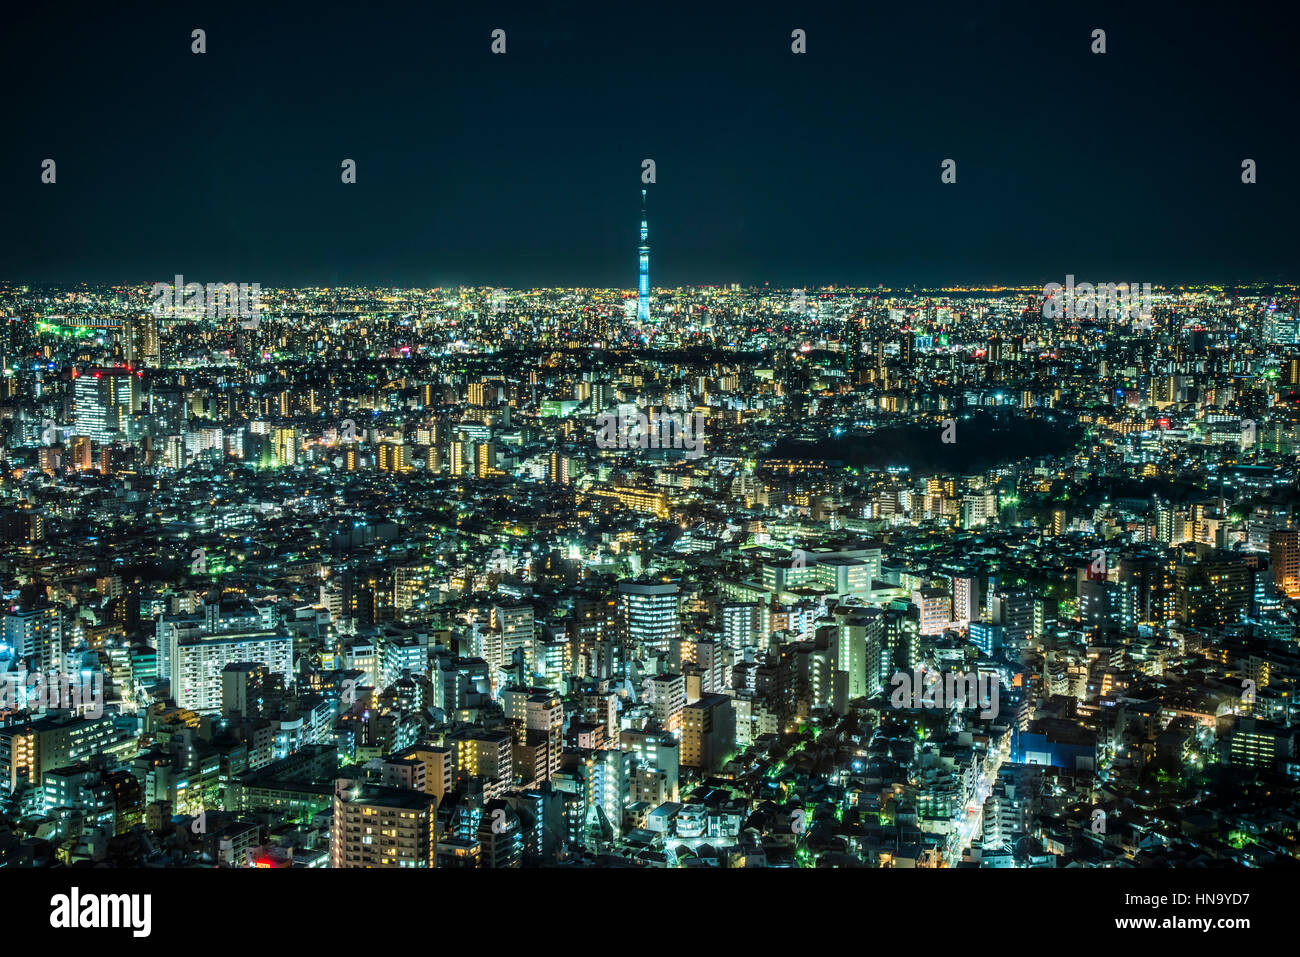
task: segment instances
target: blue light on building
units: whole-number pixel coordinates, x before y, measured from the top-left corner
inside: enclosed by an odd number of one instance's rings
[[[649,263],[650,247],[648,243],[648,226],[645,207],[646,195],[646,190],[642,189],[642,213],[640,230],[639,261],[639,273],[637,319],[643,321],[649,320]]]

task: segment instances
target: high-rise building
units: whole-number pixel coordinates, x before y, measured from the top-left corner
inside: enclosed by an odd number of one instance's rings
[[[1294,735],[1292,729],[1278,726],[1254,717],[1239,717],[1220,745],[1221,756],[1225,756],[1230,764],[1244,767],[1272,769],[1282,759],[1291,758],[1294,753]]]
[[[257,717],[261,712],[270,680],[270,674],[265,664],[254,662],[234,662],[225,666],[221,673],[222,687],[221,713],[227,716],[234,714],[243,717]]]
[[[674,583],[654,584],[640,584],[632,582],[623,582],[619,584],[620,611],[626,640],[634,648],[643,648],[666,653],[672,640],[680,637],[678,585]]]
[[[455,440],[450,443],[449,450],[450,471],[452,477],[459,477],[464,475],[472,464],[472,452],[468,447],[468,443],[459,440]]]
[[[410,471],[411,467],[409,459],[409,447],[400,442],[385,441],[380,443],[378,447],[377,466],[380,471],[395,472],[403,472]]]
[[[115,728],[113,716],[106,714],[96,718],[71,717],[65,714],[55,714],[22,722],[12,722],[0,729],[0,789],[16,790],[23,783],[39,787],[43,783],[45,771],[65,767],[107,751],[120,734]]]
[[[993,492],[965,493],[962,502],[962,527],[966,529],[972,529],[980,527],[997,518],[997,496]]]
[[[273,433],[274,462],[280,466],[293,466],[297,464],[298,453],[297,430],[291,427],[276,427]]]
[[[697,701],[684,707],[682,714],[682,732],[680,758],[682,766],[696,768],[706,772],[717,772],[736,749],[735,716],[729,697],[719,694],[705,694]]]
[[[1300,529],[1272,529],[1269,534],[1269,553],[1276,587],[1290,598],[1300,597]]]
[[[856,382],[858,375],[865,367],[865,358],[863,352],[862,329],[862,317],[855,315],[847,319],[847,329],[845,341],[846,357],[846,367],[853,377],[852,381]]]
[[[86,436],[97,443],[106,444],[130,437],[131,414],[138,408],[137,376],[127,369],[93,369],[76,374],[74,393],[76,434]]]
[[[160,345],[158,327],[158,319],[150,314],[146,314],[128,319],[126,332],[125,353],[127,362],[134,366],[157,366],[160,362]]]
[[[165,674],[171,681],[171,698],[179,707],[198,712],[219,712],[223,703],[223,670],[231,663],[254,662],[265,664],[268,670],[290,679],[293,673],[293,640],[287,633],[262,631],[188,635],[178,630],[171,630],[163,662]]]
[[[981,605],[980,580],[978,575],[970,571],[962,571],[952,575],[952,610],[953,620],[960,625],[965,625],[979,618]]]
[[[936,588],[915,589],[911,595],[911,600],[920,610],[921,635],[939,635],[952,623],[952,597],[947,591]]]
[[[571,458],[557,451],[552,451],[549,456],[547,472],[547,477],[550,484],[567,486],[572,484],[570,471],[571,467]]]
[[[447,745],[454,745],[456,752],[456,770],[458,782],[462,787],[469,778],[481,778],[483,797],[488,800],[500,797],[510,787],[513,777],[512,748],[513,740],[510,732],[473,728],[447,739]]]
[[[915,333],[910,329],[904,329],[900,334],[898,342],[899,350],[899,355],[902,365],[906,368],[910,368],[915,362]]]
[[[649,309],[650,288],[649,283],[649,267],[650,247],[648,243],[648,224],[646,212],[646,190],[642,189],[642,210],[640,230],[640,244],[638,248],[639,266],[637,319],[644,322],[650,318]]]
[[[331,834],[331,868],[433,868],[436,860],[436,798],[418,791],[377,786],[350,779],[339,779],[336,783]]]
[[[24,509],[0,514],[0,540],[11,543],[16,542],[23,543],[41,541],[44,537],[44,520],[41,512],[34,509]]]
[[[515,775],[531,787],[551,779],[559,769],[563,748],[564,709],[559,696],[546,689],[518,687],[511,686],[502,692],[501,701],[508,723],[514,732],[515,742],[512,750]]]
[[[836,609],[834,617],[836,629],[835,644],[835,692],[841,706],[849,701],[877,693],[882,688],[882,665],[885,646],[883,613],[878,609],[855,605],[845,605]]]
[[[52,476],[57,474],[62,467],[63,450],[62,446],[44,446],[39,451],[39,465],[42,472]]]
[[[1278,312],[1270,316],[1267,326],[1267,336],[1270,342],[1288,345],[1300,345],[1300,319],[1293,314]]]
[[[494,800],[486,803],[475,834],[477,841],[482,849],[482,867],[495,869],[521,867],[523,852],[523,837],[520,819],[515,810],[502,800]]]
[[[476,444],[475,449],[476,471],[476,478],[490,478],[504,474],[498,467],[499,449],[495,443],[485,442]]]
[[[491,626],[501,632],[502,648],[502,660],[507,667],[514,661],[517,653],[527,668],[531,670],[533,663],[534,613],[532,606],[526,605],[498,605],[491,608]]]
[[[383,783],[387,786],[419,791],[436,797],[439,807],[454,785],[454,753],[451,748],[423,745],[416,745],[393,753],[383,761],[382,774]]]
[[[1021,591],[992,593],[989,599],[989,616],[992,623],[1003,626],[1005,638],[1009,641],[1022,641],[1034,633],[1034,600],[1031,594]]]
[[[186,455],[184,437],[180,435],[169,435],[163,439],[160,459],[162,468],[173,470],[178,470],[184,467],[186,463]]]
[[[971,643],[975,645],[985,657],[991,657],[1002,643],[1003,626],[981,621],[971,621],[969,627],[969,636]]]
[[[75,469],[83,471],[89,470],[93,467],[91,441],[88,436],[74,435],[71,439],[70,465]]]
[[[398,612],[408,611],[430,595],[431,589],[436,594],[433,584],[435,576],[431,566],[423,564],[397,567],[394,573],[394,609]]]
[[[588,804],[595,808],[597,817],[601,823],[601,830],[608,838],[615,838],[621,835],[623,830],[623,810],[630,801],[634,771],[634,759],[632,754],[617,748],[592,752],[591,772],[588,781]]]
[[[1250,582],[1251,572],[1235,553],[1214,553],[1198,561],[1181,563],[1175,569],[1175,617],[1185,625],[1225,624],[1240,621],[1248,611],[1251,593]]]
[[[10,651],[13,658],[25,660],[30,672],[43,671],[61,668],[64,649],[62,617],[60,607],[46,602],[28,609],[15,608],[4,613],[1,619],[0,640]]]
[[[740,649],[755,646],[761,623],[760,605],[756,602],[729,602],[720,606],[723,642],[729,649]]]
[[[660,777],[664,792],[663,800],[676,801],[679,797],[679,771],[681,760],[681,746],[673,736],[659,729],[644,730],[627,729],[621,733],[619,748],[632,756],[633,762],[639,768],[656,772]]]
[[[686,699],[684,675],[679,674],[660,673],[647,679],[645,689],[646,700],[652,707],[655,720],[664,731],[675,732],[681,730],[681,718]]]

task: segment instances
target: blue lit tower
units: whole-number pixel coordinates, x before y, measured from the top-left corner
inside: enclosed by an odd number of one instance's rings
[[[645,208],[646,190],[642,189],[642,212],[640,229],[639,262],[639,274],[637,320],[649,321],[649,263],[650,247],[647,241],[648,235],[648,228]]]

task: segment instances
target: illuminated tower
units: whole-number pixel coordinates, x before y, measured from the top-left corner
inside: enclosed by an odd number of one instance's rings
[[[642,193],[642,213],[640,229],[638,298],[637,320],[649,321],[649,260],[650,248],[647,241],[648,237],[648,227],[645,208],[646,192],[643,188]]]

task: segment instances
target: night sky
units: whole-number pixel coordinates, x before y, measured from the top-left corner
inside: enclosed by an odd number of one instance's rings
[[[263,283],[635,287],[641,159],[655,158],[658,182],[650,187],[652,284],[884,285],[1059,281],[1296,281],[1296,202],[1300,191],[1294,29],[1269,5],[1112,4],[1058,3],[730,5],[730,13],[703,12],[703,4],[607,3],[591,4],[303,4],[99,4],[81,13],[68,4],[9,4],[0,45],[0,96],[7,133],[0,157],[0,278],[24,281],[150,282],[172,278]],[[792,28],[807,30],[808,54],[790,53]],[[344,157],[358,161],[357,185],[339,182]],[[490,54],[490,32],[507,30],[507,55]],[[190,53],[192,28],[207,30],[207,54]],[[57,160],[57,184],[39,182],[43,158]],[[940,183],[942,159],[957,160],[957,184]],[[1258,161],[1258,183],[1242,185],[1241,161]],[[1095,27],[1107,30],[1107,54],[1089,52]]]

